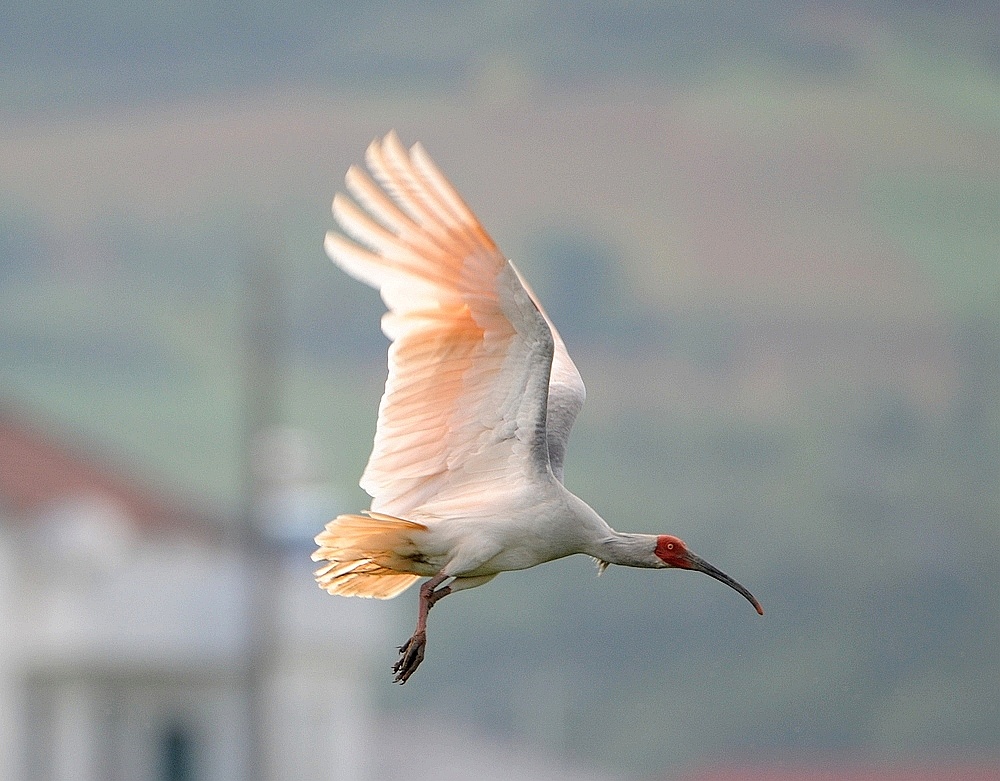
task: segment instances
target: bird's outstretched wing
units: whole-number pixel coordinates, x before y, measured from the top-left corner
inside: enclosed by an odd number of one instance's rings
[[[553,359],[549,381],[546,422],[548,451],[551,469],[555,477],[562,483],[565,453],[571,429],[585,401],[586,391],[581,375],[570,357],[563,341],[556,328],[542,307],[537,297],[526,281],[515,268],[522,285],[528,293],[550,328],[554,343]]]
[[[492,505],[524,480],[545,476],[552,462],[560,472],[566,437],[582,401],[582,382],[559,337],[514,268],[499,251],[472,212],[419,144],[406,151],[394,133],[370,145],[365,160],[375,182],[358,167],[349,168],[345,183],[356,203],[339,193],[333,201],[334,216],[350,239],[329,232],[325,244],[329,256],[347,272],[379,290],[388,310],[381,324],[390,341],[388,378],[380,407],[373,450],[360,484],[373,498],[371,510],[401,517],[451,517]]]

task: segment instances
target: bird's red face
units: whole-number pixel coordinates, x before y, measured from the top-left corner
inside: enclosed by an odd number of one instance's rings
[[[683,541],[676,537],[669,535],[659,535],[657,539],[655,554],[666,566],[702,572],[734,589],[748,600],[758,613],[763,615],[763,610],[759,603],[747,589],[730,577],[689,550]]]
[[[690,554],[684,542],[678,538],[670,535],[659,535],[657,539],[655,551],[656,556],[668,566],[685,569],[691,569]]]

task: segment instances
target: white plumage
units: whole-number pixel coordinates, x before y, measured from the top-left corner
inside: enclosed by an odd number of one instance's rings
[[[367,515],[339,515],[318,536],[313,560],[326,562],[315,574],[320,585],[332,594],[385,598],[396,596],[424,575],[432,578],[422,586],[416,633],[402,648],[395,679],[404,683],[424,658],[427,611],[446,594],[484,584],[501,571],[522,569],[575,553],[587,553],[602,562],[656,568],[676,567],[701,570],[737,589],[761,612],[756,600],[743,587],[694,555],[676,537],[618,533],[561,484],[568,435],[585,398],[584,384],[557,331],[517,269],[501,253],[466,204],[419,144],[407,151],[393,132],[369,146],[365,161],[375,181],[358,167],[350,167],[345,182],[356,203],[340,193],[333,200],[333,213],[347,237],[329,232],[324,247],[343,270],[379,290],[387,308],[381,327],[390,340],[388,378],[380,405],[373,450],[360,484],[373,498]]]

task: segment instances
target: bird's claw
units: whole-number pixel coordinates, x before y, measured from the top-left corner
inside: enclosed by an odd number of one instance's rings
[[[426,632],[416,632],[406,643],[399,648],[400,654],[399,660],[394,664],[392,669],[395,674],[395,682],[404,684],[424,659],[424,651],[426,644]]]

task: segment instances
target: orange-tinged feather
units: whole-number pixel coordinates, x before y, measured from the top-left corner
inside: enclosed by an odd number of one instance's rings
[[[393,132],[369,146],[365,158],[370,175],[357,167],[350,167],[344,180],[353,200],[338,194],[332,211],[348,238],[331,233],[325,245],[330,256],[348,272],[379,290],[388,310],[382,320],[382,330],[392,341],[389,351],[389,373],[379,411],[374,447],[360,484],[373,496],[372,509],[397,516],[420,515],[421,506],[432,500],[443,506],[459,506],[461,496],[480,498],[497,492],[506,477],[513,480],[544,466],[544,421],[552,343],[550,331],[513,270],[463,199],[418,144],[407,151]],[[333,569],[342,594],[357,579],[370,578],[371,561],[348,572]]]
[[[353,515],[342,515],[330,522],[316,538],[318,549],[312,554],[313,561],[327,561],[314,572],[319,585],[332,594],[387,599],[396,596],[418,580],[420,576],[412,573],[401,573],[378,562],[393,559],[394,551],[408,543],[408,535],[427,531],[425,525],[373,512],[371,516]]]

